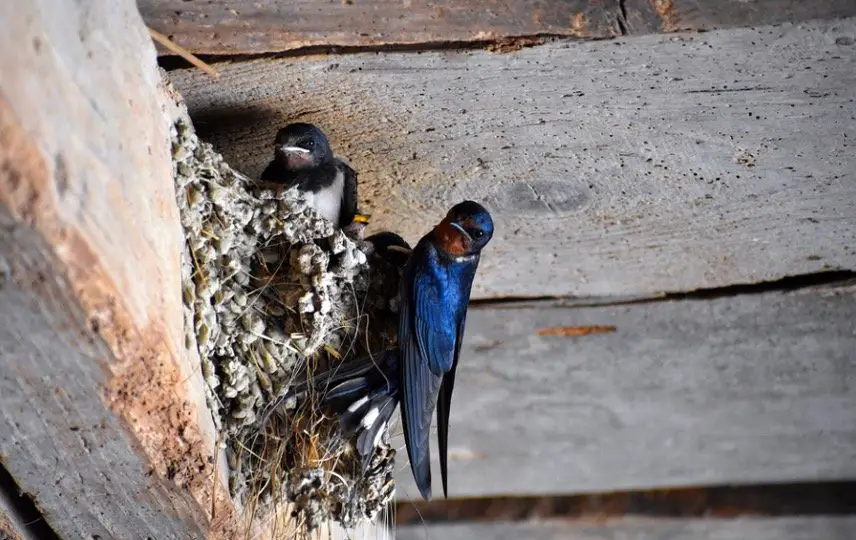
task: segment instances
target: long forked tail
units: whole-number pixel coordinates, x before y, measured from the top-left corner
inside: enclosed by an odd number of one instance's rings
[[[302,400],[311,387],[322,397],[317,403],[319,408],[328,408],[338,416],[344,435],[349,439],[356,436],[356,449],[360,456],[364,472],[370,462],[374,450],[386,429],[398,403],[399,378],[398,373],[398,349],[392,347],[373,357],[365,357],[340,365],[312,378],[292,385],[287,392],[274,401],[264,414],[261,425],[263,430],[271,413],[291,399]]]

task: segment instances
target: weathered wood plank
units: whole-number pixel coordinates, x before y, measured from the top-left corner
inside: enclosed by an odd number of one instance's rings
[[[461,198],[483,200],[495,215],[497,232],[484,257],[474,288],[474,298],[552,295],[646,295],[759,281],[832,268],[856,269],[856,153],[852,142],[856,136],[856,18],[838,22],[720,31],[699,35],[645,36],[620,41],[546,45],[505,55],[476,52],[389,53],[242,62],[222,65],[223,78],[213,85],[206,75],[189,69],[170,73],[186,99],[201,134],[214,142],[233,166],[258,176],[269,158],[276,128],[297,119],[315,122],[329,132],[335,147],[360,171],[362,201],[377,228],[392,228],[415,242]]]
[[[603,522],[579,523],[556,520],[526,523],[464,524],[401,527],[396,530],[396,538],[400,540],[483,540],[569,540],[682,540],[852,540],[856,534],[856,517],[785,517],[780,518],[704,519],[683,520],[627,518]]]
[[[817,19],[832,19],[856,15],[856,4],[847,0],[819,1],[808,2],[797,0],[723,0],[709,1],[687,0],[627,0],[629,12],[635,8],[644,13],[646,4],[659,15],[659,30],[666,32],[691,29],[711,30],[732,27],[759,26],[786,23],[797,23]]]
[[[151,467],[139,453],[137,442],[127,434],[125,425],[107,408],[102,393],[109,380],[109,362],[115,357],[105,343],[94,333],[86,331],[86,315],[76,306],[71,284],[55,277],[56,262],[49,259],[50,247],[25,228],[16,226],[0,205],[0,262],[8,273],[0,293],[0,427],[0,457],[21,487],[34,498],[51,527],[63,538],[135,538],[141,536],[203,538],[200,512],[190,500],[177,496],[150,474]]]
[[[171,37],[176,43],[196,53],[223,54],[275,52],[314,46],[368,46],[444,42],[486,41],[507,37],[547,34],[594,38],[621,35],[621,14],[619,0],[595,2],[589,0],[551,1],[522,0],[484,6],[471,0],[414,1],[406,3],[388,0],[330,2],[320,3],[310,0],[283,2],[177,2],[173,0],[142,0],[137,4],[147,24]]]
[[[396,45],[505,42],[501,47],[513,48],[531,41],[519,37],[548,35],[582,38],[605,38],[623,35],[686,29],[704,29],[771,24],[856,15],[856,5],[850,0],[828,0],[818,1],[782,0],[697,2],[692,0],[606,0],[541,1],[525,0],[485,5],[471,0],[455,0],[398,2],[389,0],[326,2],[321,3],[309,0],[282,2],[235,1],[139,0],[138,6],[147,24],[168,35],[180,45],[199,54],[239,54],[277,52],[310,47],[347,47]]]
[[[577,493],[662,487],[829,480],[856,477],[856,371],[853,360],[856,349],[856,296],[852,287],[788,293],[770,293],[705,300],[666,301],[607,307],[555,308],[546,303],[522,309],[472,309],[468,317],[466,341],[458,369],[450,422],[449,497]],[[615,332],[571,338],[537,336],[539,328],[566,326],[615,325]],[[399,499],[419,498],[408,469],[402,464],[397,477]],[[433,469],[439,471],[435,450]]]
[[[184,345],[180,279],[181,231],[175,202],[167,117],[154,50],[133,1],[52,2],[38,1],[0,3],[0,29],[10,46],[0,52],[0,245],[0,461],[20,488],[32,497],[48,526],[63,538],[202,538],[208,532],[231,538],[234,512],[222,486],[215,482],[213,423],[205,406],[197,360],[195,372]],[[211,523],[210,510],[215,497],[218,519]]]

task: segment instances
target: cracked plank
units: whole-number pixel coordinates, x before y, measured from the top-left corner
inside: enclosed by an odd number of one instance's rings
[[[484,3],[471,0],[412,1],[372,0],[322,2],[299,0],[287,2],[259,2],[255,0],[216,0],[210,1],[166,0],[140,0],[137,4],[148,25],[168,35],[180,45],[197,54],[226,55],[280,52],[310,47],[349,47],[420,46],[425,49],[468,43],[495,47],[500,50],[513,49],[544,35],[590,39],[679,30],[694,30],[782,23],[856,15],[856,5],[850,0],[828,0],[808,2],[800,0],[775,0],[699,2],[694,0],[566,0],[495,2]]]
[[[414,243],[461,198],[482,200],[496,216],[496,237],[486,251],[474,287],[474,298],[559,296],[602,297],[643,296],[764,281],[834,269],[856,269],[856,186],[853,182],[856,130],[856,18],[840,21],[662,36],[627,37],[618,42],[554,43],[499,56],[482,51],[366,54],[239,62],[219,65],[223,76],[215,85],[199,71],[177,70],[170,75],[186,98],[200,134],[214,143],[232,165],[258,176],[269,158],[274,134],[283,124],[297,119],[317,123],[330,134],[334,147],[360,171],[360,195],[375,227],[396,230]]]
[[[588,38],[600,38],[621,35],[619,0],[596,2],[588,0],[555,1],[521,0],[513,2],[493,2],[488,5],[472,0],[456,0],[399,2],[390,0],[319,2],[308,0],[260,3],[253,0],[202,2],[188,2],[180,0],[142,0],[137,4],[148,25],[168,35],[178,44],[197,54],[239,54],[277,52],[310,47],[355,47],[433,43],[441,46],[445,43],[507,41],[506,46],[512,48],[526,40],[515,40],[521,36],[555,35]]]
[[[566,494],[688,486],[824,481],[856,477],[856,372],[852,360],[856,345],[856,297],[852,286],[833,286],[702,300],[693,299],[589,308],[562,308],[543,301],[524,308],[471,308],[451,407],[449,457],[449,497],[457,498],[484,496]],[[567,337],[538,335],[541,329],[562,326],[584,327],[614,325],[614,332]],[[396,478],[399,500],[419,499],[408,468],[401,466]],[[432,435],[435,492],[439,487],[436,438]],[[399,427],[393,437],[394,444],[403,445]]]

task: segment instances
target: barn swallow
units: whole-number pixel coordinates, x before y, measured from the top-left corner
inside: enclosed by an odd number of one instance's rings
[[[365,239],[370,248],[368,255],[375,255],[396,267],[400,268],[404,267],[412,252],[412,248],[400,235],[388,231],[384,231],[370,236]]]
[[[274,158],[260,176],[263,182],[283,184],[288,188],[296,185],[300,191],[306,193],[309,203],[320,215],[340,228],[346,228],[354,222],[363,223],[367,222],[367,216],[358,213],[357,172],[348,165],[334,156],[326,136],[318,127],[307,123],[292,123],[279,130],[276,135]]]
[[[438,439],[443,490],[447,497],[447,453],[449,412],[457,365],[461,348],[470,293],[482,250],[490,240],[494,230],[491,216],[484,207],[474,201],[465,201],[454,206],[437,226],[419,241],[408,261],[400,284],[398,344],[400,351],[399,384],[402,422],[407,451],[415,481],[423,498],[430,501],[431,487],[429,432],[433,410],[437,408]]]
[[[356,437],[355,447],[360,458],[363,472],[368,468],[373,454],[389,424],[398,402],[399,385],[399,361],[398,348],[389,348],[378,355],[363,357],[337,366],[321,374],[291,385],[287,392],[272,402],[263,416],[260,424],[263,429],[274,410],[291,399],[303,399],[311,388],[321,396],[317,406],[321,409],[328,409],[338,417],[343,436],[349,440]]]

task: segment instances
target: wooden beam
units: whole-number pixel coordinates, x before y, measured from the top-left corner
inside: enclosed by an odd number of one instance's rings
[[[219,66],[223,76],[217,85],[195,69],[174,71],[171,76],[188,103],[200,134],[213,142],[234,167],[258,177],[270,157],[276,129],[295,119],[317,123],[330,134],[335,150],[347,157],[360,173],[360,195],[376,229],[395,229],[413,243],[431,228],[453,204],[467,197],[483,201],[495,215],[496,237],[486,251],[474,287],[474,299],[520,296],[641,296],[770,280],[839,268],[856,270],[856,247],[841,240],[856,237],[856,188],[853,183],[856,85],[856,20],[623,39],[619,42],[555,43],[504,55],[476,52],[387,53],[239,62]]]
[[[684,29],[698,30],[740,26],[752,26],[856,15],[856,7],[851,0],[827,0],[810,2],[787,0],[697,2],[690,0],[564,0],[524,0],[486,5],[470,0],[416,1],[364,0],[321,3],[309,0],[261,3],[253,0],[190,2],[179,0],[142,0],[137,4],[148,25],[172,37],[175,42],[197,54],[257,54],[309,48],[349,47],[419,46],[425,48],[464,44],[488,46],[496,50],[510,50],[536,42],[541,35],[592,39]]]
[[[699,540],[814,540],[851,540],[856,529],[856,517],[834,517],[820,516],[814,517],[752,518],[732,519],[694,519],[690,520],[625,518],[605,521],[593,520],[587,523],[579,523],[554,520],[540,522],[514,523],[435,525],[427,526],[415,525],[398,528],[395,537],[400,540],[433,539],[441,538],[445,540],[515,540],[523,538],[530,540],[625,540],[669,540],[680,538]]]
[[[62,538],[173,538],[234,537],[234,512],[223,487],[215,481],[213,423],[204,404],[198,365],[184,349],[180,275],[181,232],[175,200],[168,130],[171,122],[149,36],[132,1],[97,0],[66,3],[38,0],[0,5],[0,27],[9,44],[0,57],[0,257],[0,462],[22,492],[32,499],[46,526]],[[217,519],[211,520],[212,498],[217,500]]]
[[[856,318],[856,288],[848,286],[696,300],[660,301],[603,307],[565,308],[539,302],[527,307],[471,309],[451,407],[449,459],[449,496],[455,498],[504,495],[566,494],[666,487],[856,479],[856,371],[851,364],[856,345],[853,323]],[[399,499],[419,499],[408,468],[402,464],[396,478]],[[566,337],[538,334],[545,328],[567,327],[566,335],[585,334],[571,329],[595,326],[615,326],[612,332]],[[439,471],[434,438],[433,471]]]
[[[90,327],[85,313],[77,304],[72,284],[56,276],[60,264],[50,256],[51,246],[32,231],[16,225],[4,206],[0,215],[2,260],[9,272],[0,293],[0,344],[0,411],[0,429],[5,434],[0,444],[3,463],[42,510],[46,520],[62,538],[133,537],[142,533],[164,538],[179,534],[183,537],[202,538],[202,515],[189,498],[178,497],[155,477],[151,477],[152,467],[139,453],[137,442],[125,432],[125,426],[109,409],[103,397],[115,355]]]
[[[147,24],[168,35],[180,45],[198,54],[238,54],[276,52],[317,46],[380,46],[394,44],[485,42],[503,38],[547,34],[593,38],[612,37],[621,34],[621,11],[619,1],[592,2],[588,0],[552,1],[525,0],[482,6],[472,0],[417,1],[405,3],[386,0],[329,2],[321,4],[309,0],[272,3],[261,3],[248,0],[235,2],[190,3],[171,0],[142,0],[138,5]],[[514,39],[507,44],[514,48]]]

